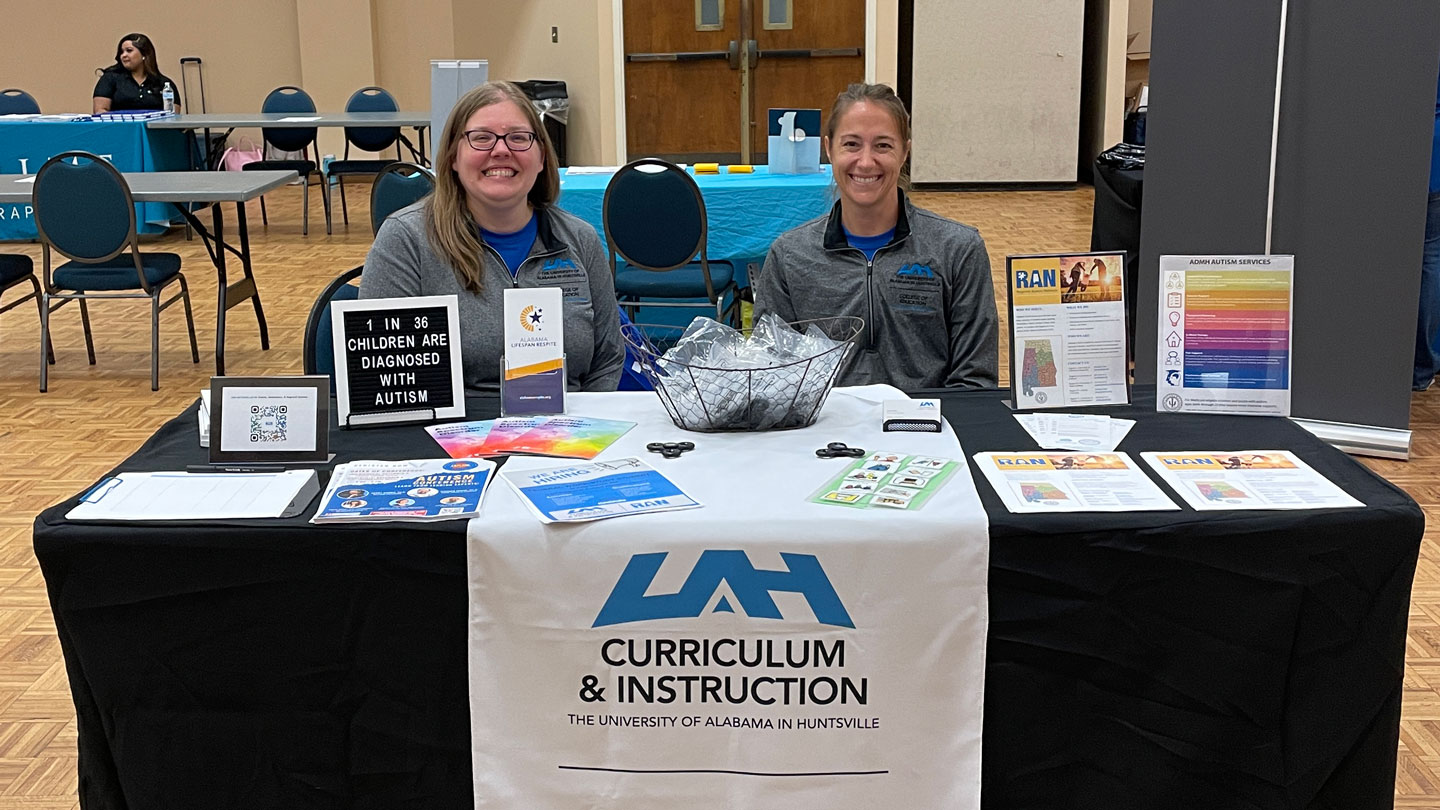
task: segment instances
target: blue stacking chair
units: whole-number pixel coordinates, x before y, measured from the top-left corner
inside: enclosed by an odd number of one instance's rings
[[[431,170],[409,162],[389,162],[375,174],[371,189],[370,208],[372,232],[378,233],[379,227],[390,214],[416,203],[434,190],[435,178]]]
[[[159,368],[159,313],[179,299],[184,303],[193,363],[199,362],[192,309],[178,254],[140,251],[136,225],[136,207],[128,185],[117,169],[92,153],[73,151],[51,157],[37,172],[33,190],[34,218],[43,250],[43,287],[41,291],[41,357],[40,392],[47,391],[50,347],[49,315],[71,300],[79,300],[89,364],[95,365],[94,343],[86,303],[87,299],[124,298],[148,298],[151,303],[151,390],[158,390]],[[177,281],[180,293],[162,302],[162,292]],[[71,260],[52,270],[51,251]]]
[[[345,195],[345,178],[357,176],[373,177],[394,161],[387,159],[349,159],[349,153],[352,146],[361,151],[376,153],[382,152],[393,146],[396,150],[396,160],[400,159],[400,127],[344,127],[346,142],[344,156],[330,164],[326,174],[338,180],[344,222],[348,225],[348,212]],[[394,112],[399,110],[397,102],[389,92],[379,86],[368,86],[357,91],[347,100],[346,112]]]
[[[675,164],[654,158],[643,158],[630,162],[617,171],[607,186],[602,205],[603,223],[617,295],[632,315],[643,298],[645,306],[712,308],[718,320],[738,326],[739,302],[734,281],[734,266],[728,261],[710,262],[706,249],[708,226],[704,201],[695,180]],[[617,261],[617,256],[626,263],[622,268]]]
[[[39,114],[41,111],[37,101],[25,91],[17,88],[0,89],[0,115],[19,114]]]
[[[43,320],[43,308],[42,293],[39,281],[34,273],[33,262],[29,256],[21,254],[0,254],[0,298],[9,290],[22,284],[28,283],[32,291],[0,307],[0,315],[33,299]],[[49,363],[54,364],[53,348],[48,348]]]
[[[317,297],[307,318],[303,349],[304,370],[306,375],[323,374],[330,376],[334,390],[333,330],[330,307],[332,301],[358,299],[359,293],[358,280],[363,271],[363,265],[344,272],[328,283]],[[396,162],[387,165],[377,174],[372,184],[371,199],[371,224],[375,233],[389,215],[418,201],[434,189],[434,175],[428,170],[412,163]]]
[[[298,160],[261,160],[246,165],[243,170],[292,170],[298,173],[302,182],[302,235],[308,235],[308,202],[311,176],[318,177],[321,183],[327,234],[332,233],[329,188],[318,163],[317,129],[313,127],[297,128],[262,127],[262,140],[279,151],[302,153],[303,158]],[[315,113],[317,109],[312,99],[303,89],[293,86],[282,86],[269,93],[262,104],[262,113],[280,113],[301,115]],[[269,224],[263,195],[261,200],[262,224]],[[310,160],[312,146],[315,150],[316,160]]]

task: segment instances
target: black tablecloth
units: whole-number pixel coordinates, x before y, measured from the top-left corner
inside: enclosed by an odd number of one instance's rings
[[[986,808],[1379,808],[1392,806],[1408,599],[1423,528],[1423,513],[1405,494],[1286,420],[1156,414],[1149,393],[1134,407],[1109,411],[1139,421],[1120,450],[1289,449],[1367,505],[1364,509],[1288,512],[1011,515],[982,480],[978,485],[991,524],[990,625],[985,706],[983,801]],[[69,523],[74,498],[38,516],[34,547],[47,583],[79,717],[80,791],[84,808],[468,808],[472,806],[466,667],[466,556],[462,522],[324,527],[291,520],[132,524]],[[944,408],[968,452],[1035,449],[995,393],[945,393]],[[333,432],[336,461],[440,456],[439,447],[418,427]],[[200,461],[193,408],[165,426],[119,470],[159,470]],[[471,400],[470,418],[494,416],[494,401]]]

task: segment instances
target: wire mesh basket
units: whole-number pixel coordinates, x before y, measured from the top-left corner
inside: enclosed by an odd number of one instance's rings
[[[673,422],[681,429],[704,432],[751,431],[802,428],[814,423],[864,323],[860,317],[841,316],[789,323],[790,327],[803,334],[814,325],[837,343],[834,347],[805,358],[758,368],[728,368],[707,366],[664,357],[665,351],[677,344],[685,327],[630,324],[622,325],[622,334],[644,376],[652,385]],[[747,337],[751,330],[742,330]]]

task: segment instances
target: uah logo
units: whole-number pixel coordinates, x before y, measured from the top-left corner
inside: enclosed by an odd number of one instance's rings
[[[930,266],[921,264],[907,263],[900,268],[895,275],[898,277],[914,277],[933,278],[934,274]]]
[[[567,258],[552,258],[544,262],[542,266],[542,272],[563,269],[578,269],[574,261]]]
[[[542,310],[532,305],[527,305],[520,311],[520,321],[521,325],[525,330],[533,332],[542,324]]]
[[[854,629],[853,622],[816,557],[808,554],[780,553],[788,570],[762,570],[754,568],[743,550],[707,550],[702,553],[679,591],[672,594],[645,595],[669,552],[633,554],[592,626],[597,627],[649,620],[700,617],[722,583],[727,584],[746,615],[752,618],[784,619],[771,596],[772,591],[799,593],[804,597],[819,623]],[[713,612],[735,612],[723,595]]]

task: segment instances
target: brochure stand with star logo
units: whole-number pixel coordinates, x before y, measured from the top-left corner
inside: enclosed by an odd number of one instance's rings
[[[554,287],[538,288],[512,288],[504,290],[504,325],[505,352],[502,357],[501,382],[501,412],[503,416],[549,415],[565,413],[566,380],[562,289]]]

